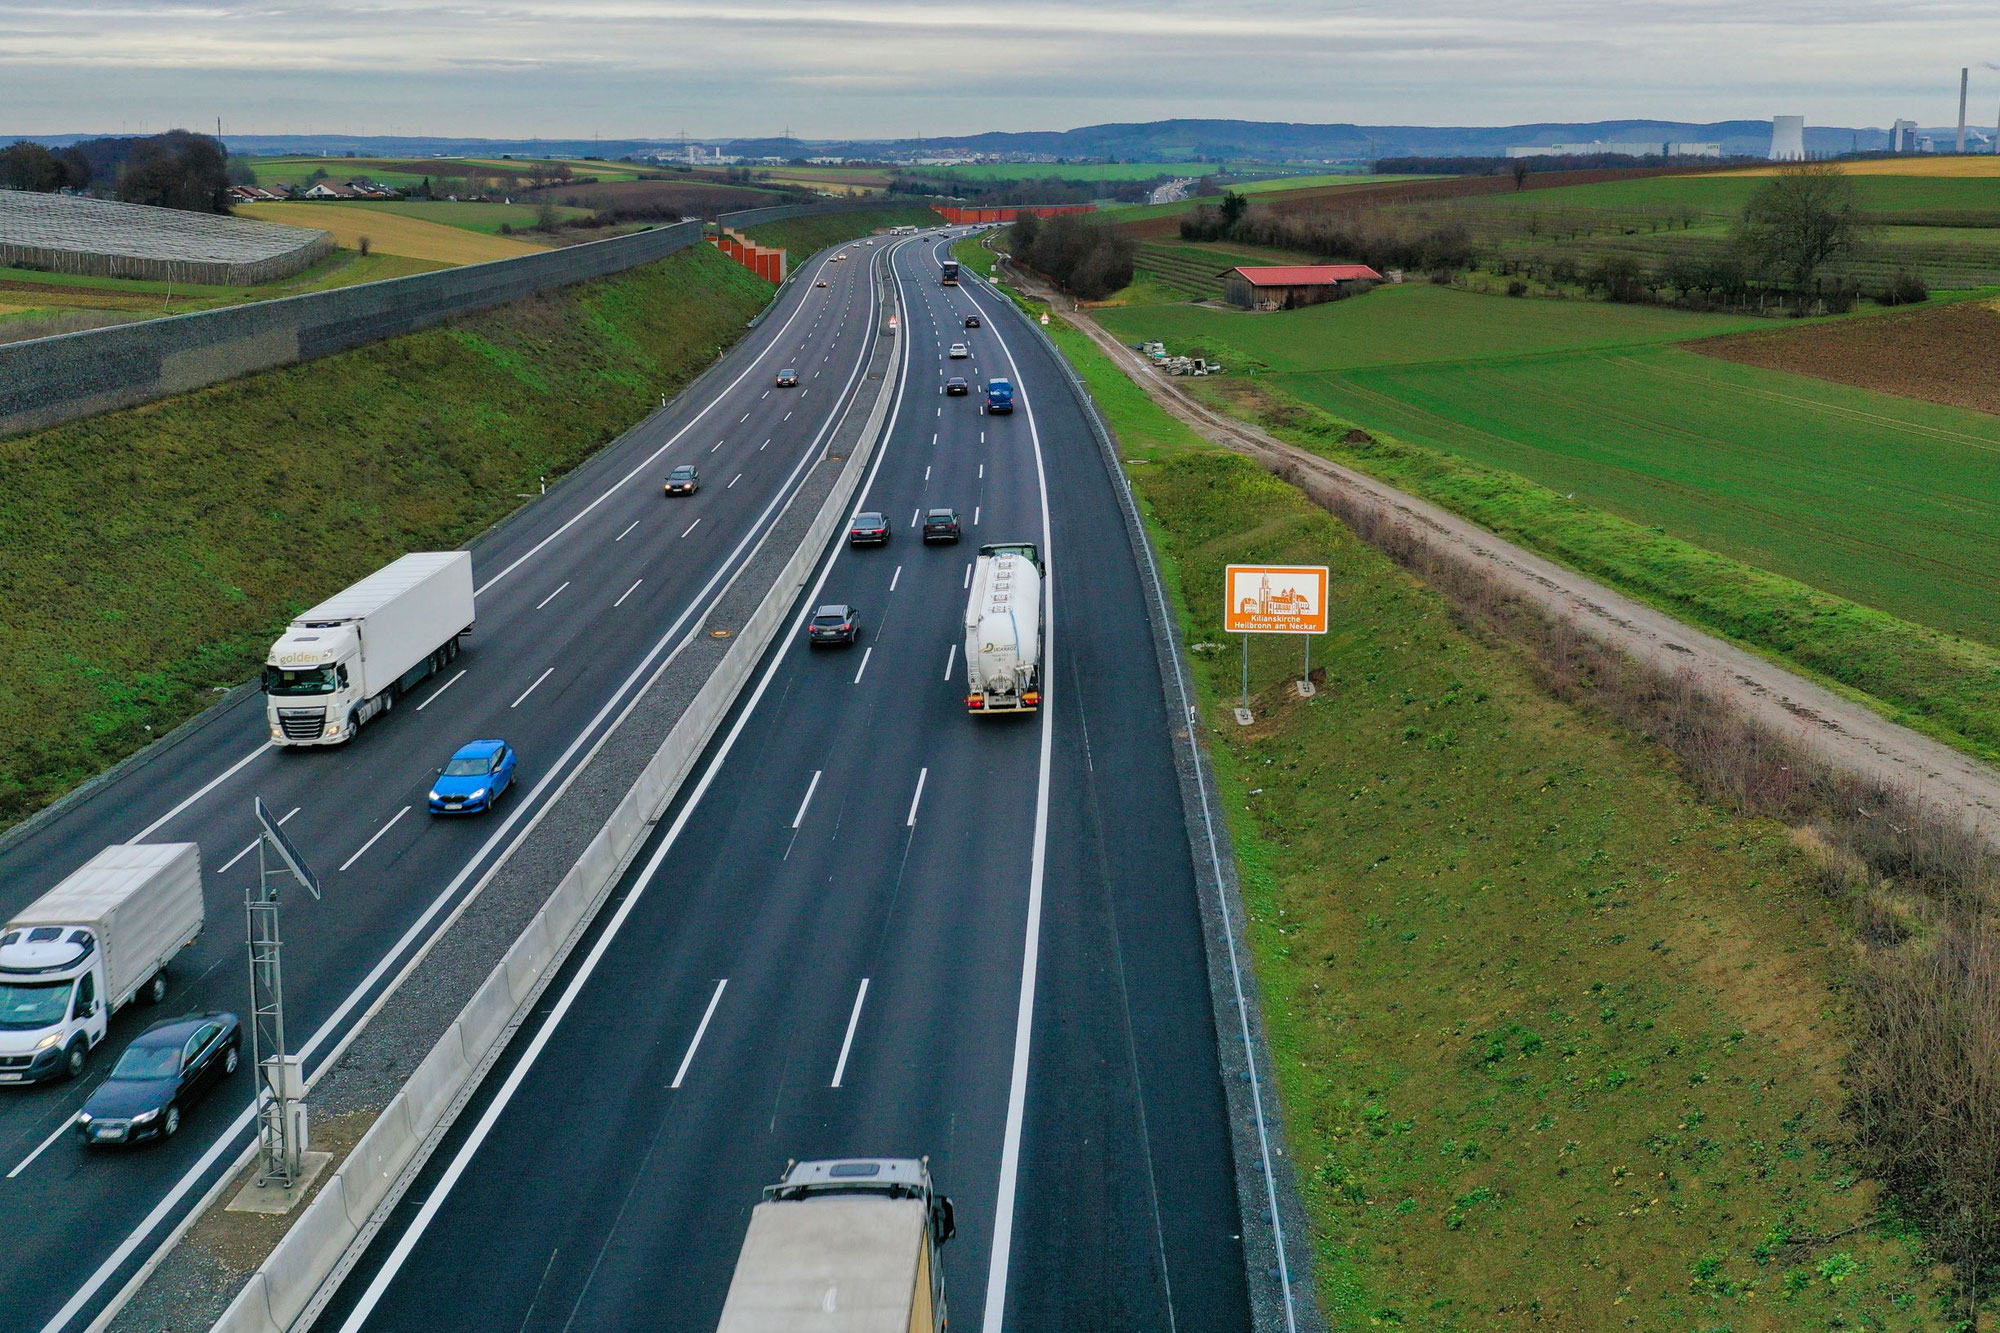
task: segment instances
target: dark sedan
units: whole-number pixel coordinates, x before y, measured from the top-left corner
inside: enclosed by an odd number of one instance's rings
[[[874,544],[879,545],[888,543],[891,536],[890,524],[886,517],[878,512],[869,511],[856,514],[850,526],[850,543],[855,546]]]
[[[982,322],[979,315],[973,314],[965,317],[964,324],[964,328],[978,328],[982,327]]]
[[[938,542],[958,542],[962,536],[959,518],[955,510],[948,508],[933,508],[925,512],[922,528],[922,538],[925,543]]]
[[[948,396],[966,396],[969,392],[969,386],[967,380],[963,377],[954,376],[947,381],[944,392]]]
[[[829,604],[818,607],[807,627],[809,642],[812,646],[839,644],[852,644],[858,639],[859,629],[858,608],[845,604]]]
[[[242,1034],[238,1018],[232,1013],[216,1012],[161,1022],[131,1042],[105,1081],[90,1096],[76,1120],[78,1134],[87,1145],[106,1145],[172,1137],[178,1132],[186,1108],[217,1083],[235,1074],[241,1059]]]
[[[700,484],[698,470],[693,464],[683,464],[675,467],[671,470],[664,484],[664,494],[668,496],[681,495],[691,495],[698,491]]]

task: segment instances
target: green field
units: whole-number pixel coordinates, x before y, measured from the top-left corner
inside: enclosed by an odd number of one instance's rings
[[[987,181],[1039,180],[1053,177],[1073,181],[1119,181],[1146,180],[1160,176],[1195,177],[1225,170],[1222,164],[1201,162],[1137,163],[1101,163],[995,163],[958,165],[946,167],[911,167],[911,172],[919,174]]]
[[[1220,358],[1232,372],[1198,391],[1319,452],[1372,472],[1667,610],[1845,688],[1896,718],[1977,753],[2000,758],[2000,488],[1994,485],[2000,418],[1702,357],[1670,345],[1741,322],[1655,308],[1478,296],[1430,285],[1383,288],[1360,298],[1282,315],[1247,315],[1182,305],[1102,309],[1101,322],[1128,342],[1161,337],[1172,351]],[[1376,437],[1360,444],[1343,438],[1357,424]]]
[[[440,200],[432,201],[413,200],[409,201],[357,201],[350,206],[411,217],[492,235],[500,235],[503,225],[518,231],[530,230],[536,224],[540,211],[537,205]],[[556,215],[564,221],[591,216],[591,210],[565,206],[555,206]]]
[[[939,224],[938,215],[928,207],[919,205],[897,205],[878,209],[865,209],[842,213],[799,218],[754,226],[745,233],[758,244],[787,250],[789,262],[795,265],[828,246],[866,236],[871,232],[901,225],[934,226]]]
[[[214,690],[251,680],[275,630],[289,615],[403,552],[459,545],[515,508],[541,477],[557,478],[635,422],[706,365],[769,299],[771,288],[709,246],[698,246],[654,264],[412,335],[140,407],[0,441],[0,616],[8,645],[0,657],[0,824],[10,824],[214,702]]]
[[[1254,728],[1233,724],[1239,665],[1234,651],[1191,658],[1243,884],[1249,941],[1314,1250],[1321,1303],[1334,1329],[1407,1328],[1456,1333],[1534,1326],[1790,1333],[1799,1329],[1944,1329],[1942,1284],[1917,1240],[1878,1216],[1880,1194],[1858,1171],[1838,1075],[1848,1040],[1836,945],[1845,930],[1786,830],[1703,806],[1660,751],[1544,694],[1517,652],[1463,630],[1445,605],[1293,490],[1245,461],[1205,446],[1060,320],[1051,328],[1117,431],[1191,643],[1222,641],[1214,592],[1228,561],[1328,564],[1334,633],[1314,645],[1318,697],[1292,698],[1297,642],[1253,638]]]
[[[1703,213],[1737,216],[1750,196],[1768,177],[1735,174],[1716,176],[1664,176],[1483,196],[1468,202],[1468,207],[1493,209],[1578,207],[1631,210],[1692,208]],[[1962,213],[2000,213],[2000,179],[1907,176],[1858,176],[1853,177],[1859,206],[1866,212],[1881,214]]]

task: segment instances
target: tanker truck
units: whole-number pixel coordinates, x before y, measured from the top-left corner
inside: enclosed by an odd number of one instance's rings
[[[965,616],[965,653],[968,675],[967,710],[976,714],[1035,711],[1041,704],[1042,593],[1043,571],[1035,545],[1027,543],[983,545],[976,561]]]

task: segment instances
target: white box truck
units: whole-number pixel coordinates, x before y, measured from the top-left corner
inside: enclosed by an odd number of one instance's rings
[[[461,551],[411,553],[297,617],[269,651],[263,677],[271,743],[288,747],[346,743],[373,716],[392,707],[396,697],[453,659],[474,622],[474,597],[470,553]]]
[[[793,1163],[754,1209],[719,1322],[718,1333],[943,1333],[947,1326],[944,1278],[937,1251],[956,1231],[951,1200],[935,1192],[925,1159],[847,1159]]]
[[[1026,543],[983,545],[975,564],[965,616],[965,654],[968,677],[967,710],[972,713],[1022,712],[1038,710],[1042,700],[1040,677],[1042,594],[1042,570],[1036,546]]]
[[[90,1051],[106,1037],[110,1015],[137,996],[154,1005],[167,995],[166,966],[200,934],[205,917],[199,847],[192,843],[168,844],[119,844],[108,847],[0,928],[0,1083],[25,1083],[80,1075]]]

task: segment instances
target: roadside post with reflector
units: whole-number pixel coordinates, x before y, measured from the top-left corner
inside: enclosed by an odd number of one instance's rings
[[[1230,565],[1225,568],[1224,631],[1243,635],[1242,703],[1235,711],[1238,724],[1248,726],[1254,721],[1249,692],[1249,636],[1255,632],[1305,635],[1305,674],[1297,686],[1301,697],[1310,697],[1315,691],[1310,676],[1310,636],[1328,632],[1327,595],[1329,576],[1326,566],[1286,566]]]

